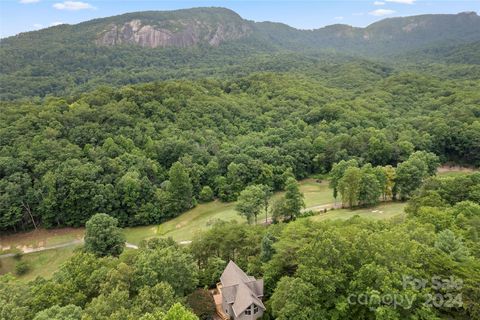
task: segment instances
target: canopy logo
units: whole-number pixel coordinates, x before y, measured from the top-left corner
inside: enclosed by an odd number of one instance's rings
[[[354,304],[367,305],[372,311],[382,305],[387,305],[396,308],[400,307],[404,309],[410,309],[415,301],[424,299],[423,304],[427,306],[432,306],[436,308],[455,308],[463,306],[462,295],[460,291],[463,287],[463,280],[452,276],[448,278],[443,278],[436,275],[430,279],[417,278],[403,275],[402,280],[402,290],[391,293],[382,293],[376,290],[371,291],[359,294],[350,294],[347,298],[348,304]]]

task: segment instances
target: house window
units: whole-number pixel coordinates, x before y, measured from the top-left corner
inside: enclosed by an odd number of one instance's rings
[[[254,314],[258,313],[259,309],[260,308],[256,305],[254,305],[253,312]]]
[[[252,310],[250,306],[249,308],[245,310],[245,315],[251,315],[252,314]]]

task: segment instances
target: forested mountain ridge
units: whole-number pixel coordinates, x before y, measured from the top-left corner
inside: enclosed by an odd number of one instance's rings
[[[480,40],[480,17],[474,12],[464,12],[457,14],[434,14],[393,18],[388,18],[374,23],[364,28],[338,24],[312,30],[300,30],[281,23],[247,21],[229,9],[219,8],[194,8],[172,11],[150,11],[129,13],[111,17],[96,19],[74,25],[63,25],[37,31],[24,33],[2,40],[2,46],[14,46],[25,42],[38,42],[58,39],[64,42],[88,41],[85,45],[93,44],[111,46],[129,44],[135,44],[146,47],[188,47],[205,44],[216,46],[225,41],[234,41],[250,36],[257,41],[284,49],[302,50],[306,48],[325,49],[339,49],[351,51],[361,49],[372,55],[382,54],[386,52],[393,53],[399,48],[404,51],[409,49],[426,47],[435,43],[462,43]],[[183,41],[173,41],[177,35],[184,36]],[[165,40],[166,41],[157,43],[153,40]],[[380,50],[386,44],[390,45]]]
[[[418,57],[430,62],[439,60],[458,63],[457,56],[471,56],[466,63],[476,63],[476,47],[471,45],[480,42],[480,17],[475,13],[462,13],[454,15],[425,15],[401,18],[386,19],[364,28],[355,28],[344,25],[336,25],[314,30],[299,30],[280,23],[246,21],[231,10],[220,8],[196,8],[163,12],[152,11],[131,13],[113,17],[97,19],[74,25],[62,25],[33,32],[24,33],[0,40],[0,99],[13,99],[26,96],[44,96],[48,94],[62,94],[86,91],[100,84],[111,84],[120,85],[158,80],[212,76],[218,77],[227,74],[244,75],[256,70],[281,71],[290,68],[291,63],[307,65],[306,70],[317,69],[317,65],[348,58],[355,57],[398,60],[398,55],[413,63]],[[413,50],[422,54],[410,54]]]

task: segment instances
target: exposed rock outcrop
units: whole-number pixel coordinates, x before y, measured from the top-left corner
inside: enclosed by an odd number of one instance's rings
[[[135,19],[120,25],[110,25],[109,28],[100,34],[96,41],[96,45],[111,46],[125,44],[135,44],[144,47],[156,48],[157,47],[187,47],[194,46],[200,43],[207,43],[212,46],[217,46],[225,41],[238,39],[248,35],[251,31],[251,27],[246,23],[229,23],[221,22],[211,23],[195,19],[189,20],[162,21],[156,25],[150,24],[144,24],[140,19]]]

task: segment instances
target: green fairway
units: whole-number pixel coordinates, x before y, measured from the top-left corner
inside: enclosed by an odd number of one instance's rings
[[[51,276],[58,269],[60,265],[70,257],[75,249],[79,247],[79,246],[72,245],[67,247],[43,251],[34,253],[24,254],[21,259],[22,261],[26,261],[30,267],[30,271],[23,276],[17,277],[22,281],[27,281],[35,279],[38,275],[47,278]],[[0,259],[0,275],[8,273],[14,274],[15,270],[15,266],[18,261],[12,257]]]
[[[396,216],[403,216],[406,203],[404,202],[388,202],[386,203],[382,203],[376,206],[371,208],[347,209],[341,209],[333,210],[310,217],[314,221],[323,221],[329,219],[335,220],[336,219],[346,220],[356,215],[367,218],[376,219],[387,219],[392,218]]]
[[[477,172],[479,171],[471,168],[455,166],[451,167],[445,166],[441,166],[443,167],[439,167],[437,171],[437,175],[443,177],[453,177],[472,174],[473,173]]]
[[[239,215],[235,210],[235,203],[225,203],[218,201],[214,201],[209,203],[201,204],[173,219],[159,225],[155,225],[127,228],[123,229],[128,243],[138,244],[144,239],[155,237],[171,237],[179,242],[184,241],[190,241],[196,232],[207,229],[213,223],[218,220],[245,222],[245,219]],[[29,232],[21,233],[0,237],[0,252],[2,248],[5,254],[16,247],[27,252],[31,248],[46,247],[70,242],[82,238],[84,234],[84,228],[64,228],[49,230],[41,229]],[[329,204],[334,202],[332,194],[332,190],[328,188],[328,181],[317,182],[315,179],[306,179],[299,182],[300,186],[300,190],[305,196],[305,203],[307,208],[316,206]],[[277,199],[282,196],[283,192],[274,193],[273,200]],[[264,216],[260,216],[258,221],[263,221]]]
[[[307,208],[310,207],[328,204],[335,202],[334,201],[332,188],[331,190],[328,186],[328,181],[326,180],[319,183],[315,181],[317,180],[311,179],[307,179],[300,182],[300,191],[304,194],[305,198],[305,204]]]
[[[214,222],[219,220],[230,221],[234,220],[245,223],[247,221],[235,211],[235,203],[224,203],[217,200],[209,203],[201,204],[177,217],[159,225],[143,226],[123,229],[127,242],[138,245],[142,240],[154,237],[170,237],[181,243],[187,243],[192,240],[195,234],[208,229]],[[22,250],[26,249],[51,246],[69,242],[83,238],[84,228],[73,229],[68,227],[63,229],[47,230],[42,229],[34,231],[6,236],[0,238],[2,248],[11,250],[17,246]],[[23,280],[31,280],[38,276],[48,277],[58,268],[61,263],[70,257],[74,249],[79,245],[49,250],[34,253],[24,254],[22,259],[30,263],[31,271],[19,279]],[[328,180],[320,183],[313,179],[306,179],[299,182],[301,191],[305,196],[306,207],[310,207],[329,204],[333,202],[332,191],[328,187]],[[11,257],[2,259],[2,267],[0,267],[0,274],[14,272],[17,261]],[[275,193],[272,199],[278,199],[284,192]],[[262,215],[258,217],[259,223],[266,218]]]
[[[455,177],[460,176],[469,175],[475,172],[476,171],[445,171],[443,172],[438,172],[437,175],[441,177]]]
[[[197,206],[197,207],[183,214],[178,217],[158,226],[158,235],[166,237],[170,237],[179,242],[192,240],[195,233],[206,229],[216,221],[221,220],[228,221],[235,220],[241,222],[246,222],[246,220],[235,211],[235,203],[224,203],[217,201],[215,201],[210,203]]]
[[[245,221],[242,217],[238,215],[234,209],[235,203],[223,203],[219,201],[215,201],[205,204],[201,204],[177,217],[157,226],[150,226],[130,228],[126,228],[124,232],[129,243],[138,244],[144,239],[155,237],[170,237],[179,242],[191,240],[196,232],[206,229],[216,221],[219,220],[231,221],[229,220]]]
[[[170,237],[179,242],[186,242],[191,241],[196,233],[207,229],[217,220],[246,222],[246,220],[235,211],[235,203],[225,203],[218,201],[214,201],[209,203],[199,205],[175,218],[157,226],[146,226],[142,227],[126,228],[125,231],[127,242],[137,244],[142,240],[154,237]],[[333,202],[332,190],[328,188],[328,181],[324,181],[320,183],[313,179],[306,179],[299,182],[301,191],[305,196],[306,207],[328,204]],[[273,196],[273,200],[279,198],[284,192],[278,192]],[[263,221],[264,215],[258,217],[259,222]]]
[[[61,229],[53,229],[49,230],[45,229],[40,229],[27,232],[23,232],[10,235],[2,236],[0,238],[0,252],[7,253],[17,248],[15,251],[19,251],[28,252],[33,249],[37,248],[53,246],[78,240],[83,238],[84,234],[84,228],[63,228]]]

